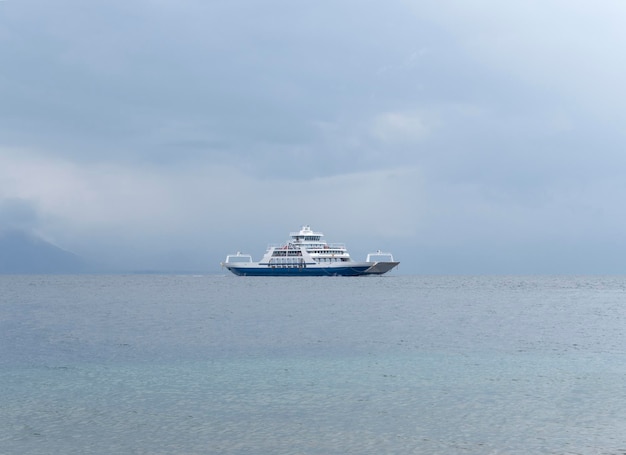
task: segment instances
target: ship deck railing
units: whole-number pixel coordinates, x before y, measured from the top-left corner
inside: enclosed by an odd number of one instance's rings
[[[334,243],[316,242],[312,242],[311,241],[299,243],[291,242],[287,244],[281,243],[268,244],[267,249],[275,248],[277,249],[286,247],[291,248],[298,248],[303,245],[308,248],[329,249],[346,249],[345,243]]]

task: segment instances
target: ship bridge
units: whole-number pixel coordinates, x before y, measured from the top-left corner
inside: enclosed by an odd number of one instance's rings
[[[324,242],[321,240],[324,235],[320,232],[315,232],[311,230],[310,226],[306,225],[301,228],[301,230],[297,232],[290,232],[290,237],[296,242],[301,243],[308,242],[306,243],[313,242]]]

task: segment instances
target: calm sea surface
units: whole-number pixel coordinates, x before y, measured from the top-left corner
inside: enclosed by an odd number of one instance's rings
[[[391,275],[359,278],[259,278],[227,276],[0,276],[0,454],[486,454],[626,454],[626,277],[432,277]]]

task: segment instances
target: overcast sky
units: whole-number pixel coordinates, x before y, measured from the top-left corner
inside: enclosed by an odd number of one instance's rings
[[[268,243],[281,242],[304,223],[324,232],[329,241],[345,242],[356,260],[373,250],[390,250],[401,263],[399,273],[626,273],[626,53],[626,1],[534,0],[340,1],[254,0],[0,0],[0,228],[26,228],[67,249],[121,269],[159,269],[216,272],[225,255],[241,249],[259,259]]]

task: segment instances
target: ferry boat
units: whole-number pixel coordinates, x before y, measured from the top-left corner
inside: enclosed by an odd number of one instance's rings
[[[314,232],[307,224],[297,232],[290,233],[290,240],[280,245],[270,245],[259,262],[253,262],[251,255],[239,253],[227,255],[226,260],[220,264],[236,275],[245,276],[347,276],[382,275],[397,266],[400,262],[394,261],[392,253],[385,253],[379,250],[375,253],[368,254],[364,262],[353,261],[344,244],[328,243],[323,239],[324,235],[320,232]]]

